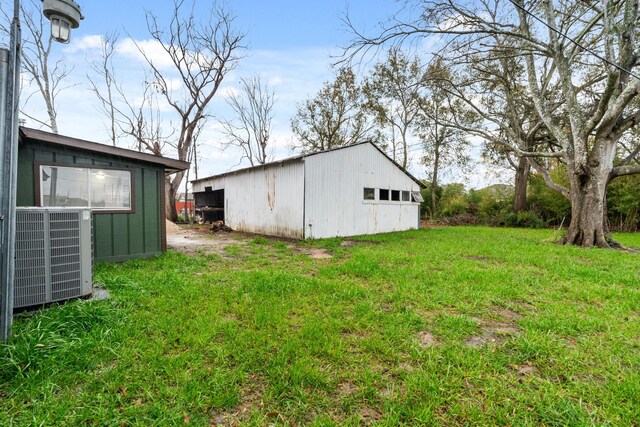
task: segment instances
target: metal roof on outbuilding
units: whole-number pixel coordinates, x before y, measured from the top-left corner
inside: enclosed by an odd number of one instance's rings
[[[224,173],[201,178],[190,181],[194,183],[215,178],[219,178],[231,175],[245,173],[256,170],[277,166],[281,166],[285,164],[300,161],[304,161],[305,158],[337,151],[365,144],[369,144],[374,147],[393,164],[415,182],[421,188],[426,188],[425,184],[420,181],[391,158],[373,142],[367,141],[317,152],[299,155],[264,164],[238,169]]]

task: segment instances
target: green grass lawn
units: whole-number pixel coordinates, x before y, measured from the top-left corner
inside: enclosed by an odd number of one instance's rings
[[[77,301],[15,319],[13,340],[0,348],[0,423],[7,425],[366,425],[638,425],[640,418],[640,253],[567,247],[550,244],[554,231],[453,227],[363,237],[355,244],[341,245],[340,238],[299,244],[302,249],[324,247],[335,256],[331,259],[313,259],[283,242],[258,237],[246,245],[229,246],[224,257],[214,255],[188,256],[172,252],[156,259],[95,267],[95,281],[110,290],[113,300],[98,302]],[[623,234],[616,236],[624,245],[640,248],[640,235]]]

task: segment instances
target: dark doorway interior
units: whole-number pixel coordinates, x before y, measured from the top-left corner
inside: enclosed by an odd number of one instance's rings
[[[211,223],[217,221],[224,221],[224,204],[225,198],[224,193],[224,189],[220,189],[193,193],[195,205],[196,218],[198,218],[198,222],[205,223]]]

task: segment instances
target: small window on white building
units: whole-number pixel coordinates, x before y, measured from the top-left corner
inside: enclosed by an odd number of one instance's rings
[[[400,201],[400,191],[398,190],[392,190],[391,193],[391,200],[394,201]]]
[[[388,201],[389,199],[389,190],[387,189],[380,189],[379,192],[379,196],[380,200],[383,200]]]
[[[411,191],[412,201],[417,202],[423,202],[424,200],[420,192],[418,191]]]
[[[409,202],[410,200],[410,192],[408,191],[402,191],[402,201],[405,202]]]
[[[373,188],[364,188],[364,200],[375,200],[375,189]]]

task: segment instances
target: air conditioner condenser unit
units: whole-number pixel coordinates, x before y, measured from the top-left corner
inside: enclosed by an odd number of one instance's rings
[[[66,208],[46,208],[18,207],[16,211],[16,232],[14,298],[14,308],[33,306],[90,295],[93,291],[92,284],[92,215],[90,209]]]

